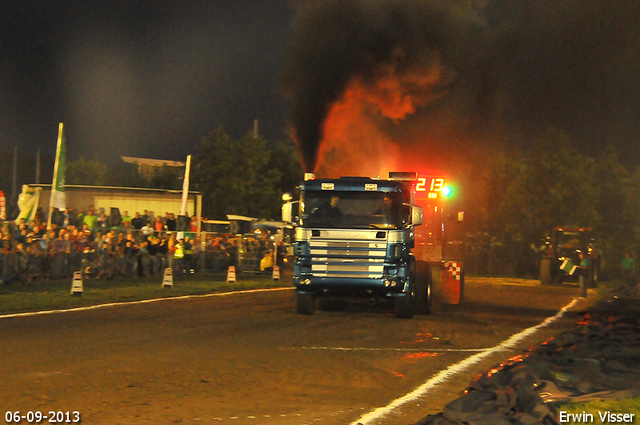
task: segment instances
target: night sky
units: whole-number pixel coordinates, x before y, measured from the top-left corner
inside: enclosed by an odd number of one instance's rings
[[[68,158],[84,157],[114,163],[121,155],[183,160],[207,133],[221,125],[234,137],[242,137],[258,118],[261,134],[271,141],[286,138],[293,127],[303,146],[315,148],[327,110],[354,76],[369,78],[391,61],[416,71],[415,63],[436,51],[451,74],[444,97],[419,109],[405,122],[428,133],[429,126],[417,126],[415,121],[428,116],[455,120],[464,116],[465,125],[497,139],[527,139],[550,125],[561,128],[582,145],[584,152],[596,156],[605,144],[614,144],[626,165],[636,168],[640,163],[640,2],[625,0],[404,1],[398,0],[251,1],[245,0],[61,1],[4,0],[0,5],[0,149],[7,154],[16,145],[21,153],[39,147],[53,155],[59,121],[66,124]]]
[[[293,12],[287,1],[216,0],[178,1],[157,0],[57,1],[5,0],[0,5],[0,146],[3,152],[17,145],[20,151],[41,147],[54,153],[59,121],[65,123],[69,158],[97,158],[113,164],[121,155],[182,160],[204,136],[221,125],[234,137],[242,137],[259,119],[259,132],[272,141],[286,138],[284,117],[286,108],[280,76]]]

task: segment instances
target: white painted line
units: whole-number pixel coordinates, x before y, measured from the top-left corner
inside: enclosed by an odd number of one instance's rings
[[[463,371],[488,356],[511,348],[527,337],[540,329],[549,325],[561,317],[567,310],[575,305],[578,301],[577,297],[567,305],[562,308],[556,315],[548,318],[541,323],[512,336],[498,345],[485,351],[476,354],[456,364],[450,366],[446,369],[441,371],[412,392],[392,402],[388,405],[377,409],[363,416],[350,425],[366,425],[387,415],[395,409],[424,395],[437,386],[441,384],[454,375]]]
[[[281,349],[298,350],[315,350],[338,351],[378,351],[385,352],[389,351],[398,352],[484,352],[490,348],[482,348],[454,349],[432,348],[380,348],[358,347],[326,347],[310,346],[308,347],[295,347],[283,348]]]
[[[173,297],[164,297],[160,298],[126,302],[108,303],[76,308],[50,310],[0,315],[0,319],[20,317],[24,317],[63,313],[85,311],[110,307],[131,305],[149,303],[197,298],[218,297],[263,292],[271,292],[295,289],[292,287],[282,287],[280,288],[271,288],[247,290],[240,290],[236,291],[215,293],[195,295],[189,295]]]

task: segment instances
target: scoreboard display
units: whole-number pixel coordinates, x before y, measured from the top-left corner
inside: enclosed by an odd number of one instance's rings
[[[423,198],[425,194],[428,199],[439,199],[447,196],[448,193],[448,189],[445,185],[445,178],[440,176],[418,176],[415,186],[416,197]]]

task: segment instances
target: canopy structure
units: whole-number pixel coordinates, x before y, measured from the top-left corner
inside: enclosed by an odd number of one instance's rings
[[[125,156],[121,156],[122,160],[127,163],[135,164],[138,168],[138,172],[142,175],[147,176],[152,173],[153,168],[166,166],[171,167],[185,167],[185,163],[180,161],[156,159],[142,158]]]

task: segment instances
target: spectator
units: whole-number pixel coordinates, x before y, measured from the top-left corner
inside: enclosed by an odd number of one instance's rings
[[[124,228],[130,228],[132,219],[131,218],[128,214],[128,211],[124,211],[124,213],[121,217],[121,222]]]
[[[285,259],[287,254],[287,250],[283,240],[282,242],[282,240],[277,244],[276,253],[276,262],[278,266],[282,269],[285,265]]]
[[[70,215],[70,208],[68,208],[63,211],[62,210],[63,221],[61,226],[62,228],[66,228],[69,226],[70,222],[69,223]]]
[[[166,221],[167,231],[175,232],[177,228],[176,225],[175,216],[172,212],[171,214],[170,212],[169,217]]]
[[[168,246],[166,238],[161,238],[158,244],[157,253],[160,258],[161,262],[161,271],[165,269],[167,264],[167,263],[166,259],[168,251]]]
[[[76,221],[76,225],[81,227],[84,222],[84,217],[88,214],[85,212],[85,208],[81,208],[79,213],[77,214]]]
[[[68,218],[68,226],[77,226],[78,222],[77,221],[77,212],[76,210],[72,208],[68,208],[67,210]]]
[[[173,248],[173,252],[174,266],[177,270],[176,271],[182,274],[185,273],[183,261],[184,257],[184,252],[183,239],[179,239],[176,243]]]
[[[150,269],[151,275],[158,274],[161,270],[161,263],[158,254],[158,244],[159,240],[156,236],[149,237],[149,242],[147,248],[150,260]]]
[[[61,229],[60,229],[56,223],[51,223],[51,226],[50,231],[52,231],[55,237],[58,237],[59,234]]]
[[[151,218],[147,210],[145,208],[144,213],[141,217],[143,224],[149,224],[151,219]]]
[[[627,287],[631,288],[635,285],[636,271],[636,264],[634,258],[629,254],[631,253],[626,252],[623,259],[621,261],[620,265],[623,277],[627,285]]]
[[[273,270],[273,256],[271,251],[270,250],[266,250],[263,258],[261,259],[260,264],[260,270],[263,272],[272,272]]]
[[[84,225],[86,225],[88,230],[92,232],[93,232],[96,226],[97,217],[93,214],[93,210],[91,209],[90,209],[85,217],[84,217],[83,221]]]
[[[190,231],[195,233],[196,232],[198,231],[198,220],[196,215],[194,215],[191,217],[190,226]]]
[[[139,212],[136,212],[133,219],[131,220],[131,224],[133,228],[133,229],[140,230],[143,226],[144,224],[141,217],[140,216]]]
[[[62,227],[64,224],[64,218],[63,214],[59,209],[54,207],[52,212],[51,221],[52,225],[54,222],[58,227]]]
[[[104,212],[101,212],[99,217],[97,218],[96,223],[96,227],[99,229],[107,229],[108,225],[108,223],[106,215]]]
[[[192,261],[193,247],[189,236],[185,236],[184,240],[182,244],[184,248],[184,268],[187,273],[194,273]]]
[[[154,230],[149,223],[145,223],[143,227],[140,229],[143,237],[145,240],[150,236],[153,234]]]
[[[165,225],[161,216],[159,214],[156,218],[155,225],[154,227],[156,232],[159,234],[165,229]]]

